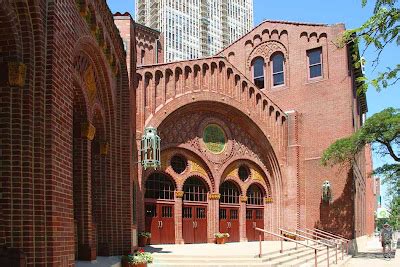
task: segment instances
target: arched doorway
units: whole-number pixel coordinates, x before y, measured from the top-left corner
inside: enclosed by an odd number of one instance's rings
[[[171,179],[166,175],[162,173],[153,173],[148,178],[145,185],[146,190],[145,193],[145,230],[151,233],[151,244],[168,244],[175,243],[174,209],[174,196],[175,186]]]
[[[238,188],[232,181],[227,181],[221,184],[220,190],[221,198],[220,198],[219,221],[219,231],[223,233],[229,233],[230,236],[228,240],[230,242],[240,242],[239,221],[239,210],[240,206],[239,201],[240,192]]]
[[[202,179],[196,176],[192,176],[187,179],[184,184],[183,188],[184,194],[183,198],[182,221],[182,231],[184,243],[207,243],[207,202],[208,188]]]
[[[248,188],[247,193],[246,218],[246,234],[248,241],[254,241],[258,240],[258,234],[255,229],[256,227],[260,228],[264,228],[264,194],[262,189],[256,184],[253,184]]]

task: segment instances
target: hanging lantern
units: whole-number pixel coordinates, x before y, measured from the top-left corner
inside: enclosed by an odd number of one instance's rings
[[[160,168],[161,164],[160,159],[160,138],[157,134],[157,129],[153,127],[147,127],[144,131],[144,135],[142,136],[141,143],[141,163],[145,170],[148,168],[153,168],[155,169]]]
[[[326,180],[327,181],[324,181],[322,188],[322,200],[327,203],[330,203],[332,200],[332,190],[330,182]]]

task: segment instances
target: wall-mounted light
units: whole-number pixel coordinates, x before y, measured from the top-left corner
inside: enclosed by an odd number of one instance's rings
[[[326,181],[323,182],[322,189],[322,198],[323,202],[330,203],[332,200],[332,187],[330,182],[326,180]]]
[[[160,154],[160,138],[157,134],[157,129],[153,127],[148,127],[144,129],[144,133],[141,140],[141,163],[143,167],[146,171],[147,168],[152,168],[156,169],[161,167]]]

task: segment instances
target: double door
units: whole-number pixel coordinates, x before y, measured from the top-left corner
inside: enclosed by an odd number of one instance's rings
[[[200,206],[184,205],[182,211],[182,223],[183,239],[185,244],[196,243],[207,243],[207,206]]]
[[[175,238],[174,215],[174,206],[171,204],[146,203],[145,208],[146,217],[145,221],[145,225],[146,231],[151,232],[151,244],[171,244],[175,243]]]
[[[240,240],[239,227],[239,208],[225,207],[221,206],[219,212],[219,231],[222,233],[229,233],[230,236],[227,241],[230,242],[239,242]]]
[[[257,227],[263,229],[264,227],[264,213],[262,208],[256,209],[247,208],[246,211],[246,234],[248,241],[255,241],[259,240],[259,238],[260,232],[256,231],[255,228]],[[262,240],[264,239],[263,236],[264,236],[261,232]]]

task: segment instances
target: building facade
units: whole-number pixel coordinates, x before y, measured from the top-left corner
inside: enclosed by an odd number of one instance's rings
[[[251,241],[257,238],[256,227],[278,232],[279,228],[293,229],[318,227],[352,238],[368,233],[368,195],[367,176],[369,168],[368,153],[361,153],[355,165],[342,168],[320,166],[321,152],[336,139],[352,134],[362,123],[366,108],[365,96],[356,95],[356,79],[362,72],[353,65],[359,51],[354,43],[342,48],[334,44],[345,26],[266,21],[214,56],[171,63],[163,63],[164,41],[160,32],[136,23],[127,13],[112,15],[104,1],[40,1],[29,3],[0,0],[0,154],[0,266],[74,266],[77,261],[91,261],[98,257],[127,254],[137,247],[137,232],[146,230],[152,233],[151,243],[193,243],[214,242],[214,232],[229,232],[231,241]],[[156,127],[161,138],[161,168],[144,170],[138,163],[138,142],[146,127]]]
[[[323,167],[320,162],[322,153],[336,139],[350,135],[362,125],[367,109],[365,95],[356,95],[356,78],[363,74],[353,63],[359,51],[355,43],[342,48],[336,42],[345,29],[343,24],[331,25],[273,21],[265,21],[212,58],[157,64],[149,62],[138,68],[135,83],[137,136],[141,135],[146,127],[157,127],[162,141],[161,170],[153,171],[139,169],[138,174],[138,229],[152,232],[152,243],[188,243],[213,242],[215,232],[230,232],[232,242],[256,240],[255,226],[277,232],[280,227],[288,229],[319,227],[352,238],[363,235],[369,230],[366,219],[371,211],[366,207],[367,194],[370,153],[360,153],[354,166],[343,167]],[[330,193],[324,195],[324,185]]]
[[[165,43],[164,56],[167,62],[187,59],[191,59],[213,55],[251,30],[253,26],[253,0],[191,0],[187,1],[163,0],[136,0],[135,5],[137,22],[162,32],[165,38]]]

